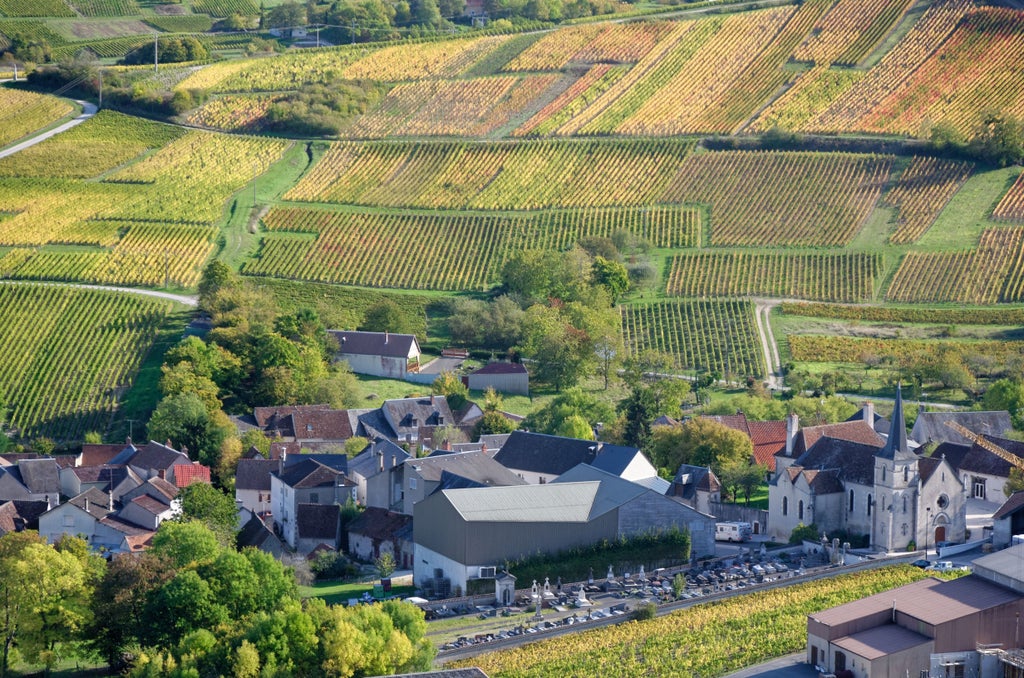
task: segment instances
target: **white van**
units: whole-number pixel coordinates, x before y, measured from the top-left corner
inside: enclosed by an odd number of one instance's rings
[[[720,522],[716,524],[715,541],[741,542],[745,542],[750,540],[752,532],[752,527],[750,523],[746,522]]]

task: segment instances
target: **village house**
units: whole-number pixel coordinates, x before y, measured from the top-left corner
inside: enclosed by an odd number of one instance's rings
[[[709,419],[742,433],[750,439],[753,447],[751,463],[764,466],[769,475],[775,472],[775,455],[784,450],[786,443],[786,421],[782,420],[756,421],[749,421],[743,412],[738,412],[734,415],[704,415],[704,418]]]
[[[390,553],[399,569],[408,569],[413,566],[414,550],[412,527],[413,520],[411,516],[371,507],[364,510],[348,527],[348,551],[354,558],[371,563],[385,553]]]
[[[59,503],[61,491],[59,469],[56,461],[50,457],[18,459],[17,464],[0,465],[0,502],[13,500],[30,501],[46,501],[53,505]]]
[[[258,458],[240,459],[236,468],[235,483],[235,497],[236,503],[257,515],[268,513],[271,509],[271,477],[272,473],[281,471],[281,461]]]
[[[328,506],[335,514],[339,514],[338,507],[354,496],[355,485],[347,480],[344,473],[309,458],[296,465],[271,473],[271,508],[275,529],[291,549],[298,549],[300,536],[299,523],[300,505]],[[321,539],[326,532],[320,514],[313,510],[303,509],[303,525],[307,530],[304,539]],[[307,532],[316,527],[315,535]],[[333,541],[337,542],[337,528]]]
[[[393,505],[395,498],[401,496],[402,486],[392,487],[391,470],[396,468],[410,458],[408,452],[386,438],[379,438],[374,440],[361,452],[348,462],[348,476],[356,484],[356,502],[361,506],[386,509]]]
[[[933,452],[931,456],[945,459],[959,474],[969,496],[979,500],[999,503],[1006,499],[1004,488],[1013,468],[1024,468],[1024,443],[1014,440],[993,435],[983,435],[976,440],[965,445],[949,442],[942,443]],[[997,446],[1010,458],[1003,458],[985,447]],[[1009,460],[1016,459],[1016,463]]]
[[[0,537],[7,533],[20,532],[26,530],[38,530],[39,524],[39,517],[50,508],[47,501],[29,500],[10,500],[0,504]]]
[[[1014,536],[1020,535],[1024,540],[1024,491],[1017,491],[1008,498],[993,515],[992,546],[996,548],[1003,548],[1012,544]]]
[[[710,468],[684,464],[679,467],[674,477],[667,495],[676,498],[696,510],[714,516],[713,504],[721,502],[721,491],[722,487],[720,481]]]
[[[421,352],[415,335],[378,332],[329,330],[328,334],[336,340],[339,348],[335,359],[346,361],[353,373],[397,379],[403,379],[408,372],[418,371]]]

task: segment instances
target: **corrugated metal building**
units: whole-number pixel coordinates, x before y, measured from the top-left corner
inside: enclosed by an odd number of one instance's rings
[[[588,466],[569,479],[594,478],[590,480],[515,486],[441,490],[417,503],[414,508],[415,580],[423,582],[442,576],[450,581],[451,588],[465,590],[467,580],[481,577],[481,568],[500,567],[506,560],[540,552],[556,552],[606,539],[633,535],[656,528],[680,527],[690,530],[694,555],[714,554],[714,518],[650,489]]]

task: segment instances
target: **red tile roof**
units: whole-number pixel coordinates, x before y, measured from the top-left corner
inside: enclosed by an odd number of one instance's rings
[[[82,445],[80,466],[97,466],[106,464],[128,446],[128,444],[92,444],[86,443]]]
[[[209,467],[196,463],[190,464],[178,464],[173,467],[173,472],[175,483],[178,488],[183,488],[198,482],[209,484],[211,483],[211,472]]]

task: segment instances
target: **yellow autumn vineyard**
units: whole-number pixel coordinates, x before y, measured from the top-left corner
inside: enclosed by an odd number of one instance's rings
[[[716,676],[778,656],[801,650],[806,644],[806,618],[808,614],[915,581],[927,576],[922,570],[908,566],[893,566],[740,596],[722,602],[702,604],[649,621],[626,623],[593,631],[573,634],[496,653],[483,654],[448,666],[479,666],[487,675],[503,678],[590,676],[633,678],[646,675],[669,676]]]

